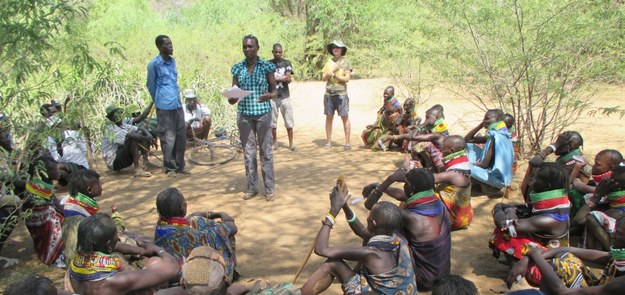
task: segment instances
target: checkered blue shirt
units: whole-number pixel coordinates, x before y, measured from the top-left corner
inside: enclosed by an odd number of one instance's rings
[[[243,115],[262,115],[272,111],[271,104],[269,101],[263,102],[258,102],[259,97],[268,91],[269,85],[266,76],[269,73],[273,74],[276,69],[275,65],[258,57],[258,61],[251,76],[248,72],[246,60],[243,61],[234,65],[231,70],[232,75],[238,79],[240,89],[251,91],[253,93],[238,102],[238,112]]]

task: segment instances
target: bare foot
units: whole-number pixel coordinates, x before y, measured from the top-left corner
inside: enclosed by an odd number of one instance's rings
[[[113,204],[112,206],[111,204],[111,209],[112,213],[116,213],[118,209],[117,205]]]

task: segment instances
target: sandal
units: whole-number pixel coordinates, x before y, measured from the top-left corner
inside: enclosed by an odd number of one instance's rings
[[[248,200],[255,197],[258,193],[256,192],[249,192],[245,193],[242,197],[243,200]]]
[[[351,150],[352,146],[351,148],[351,144],[345,144],[344,146],[344,150]]]
[[[137,169],[134,174],[134,177],[150,177],[151,175],[152,174],[142,169]]]
[[[0,256],[0,269],[4,269],[15,265],[19,263],[19,259],[14,259]]]
[[[265,201],[271,202],[269,201],[274,201],[275,197],[276,197],[276,193],[275,192],[273,193],[267,193],[265,199],[267,200]]]
[[[324,147],[324,148],[328,149],[331,148],[331,143],[326,143]]]

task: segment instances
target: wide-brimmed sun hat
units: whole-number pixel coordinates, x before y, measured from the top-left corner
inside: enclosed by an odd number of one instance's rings
[[[334,40],[326,46],[327,50],[331,55],[332,53],[332,49],[335,47],[341,48],[342,50],[342,54],[340,55],[344,56],[346,54],[347,50],[347,48],[342,41],[338,40]]]

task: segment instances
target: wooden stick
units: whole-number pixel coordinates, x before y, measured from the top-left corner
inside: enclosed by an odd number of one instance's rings
[[[157,156],[157,155],[147,148],[142,145],[143,144],[137,143],[139,147],[146,151],[151,155],[159,160],[159,161],[163,162],[164,161]]]
[[[293,283],[295,285],[296,281],[310,258],[317,242],[319,235],[319,231],[314,239],[308,254],[300,267],[297,272],[294,278]],[[348,193],[348,189],[343,175],[341,175],[337,178],[336,185],[340,191],[347,194]]]
[[[295,284],[299,276],[303,270],[305,266],[309,260],[312,254],[316,244],[317,240],[319,236],[319,232],[318,232],[314,239],[309,251],[305,259],[298,270],[293,280],[293,284]]]

